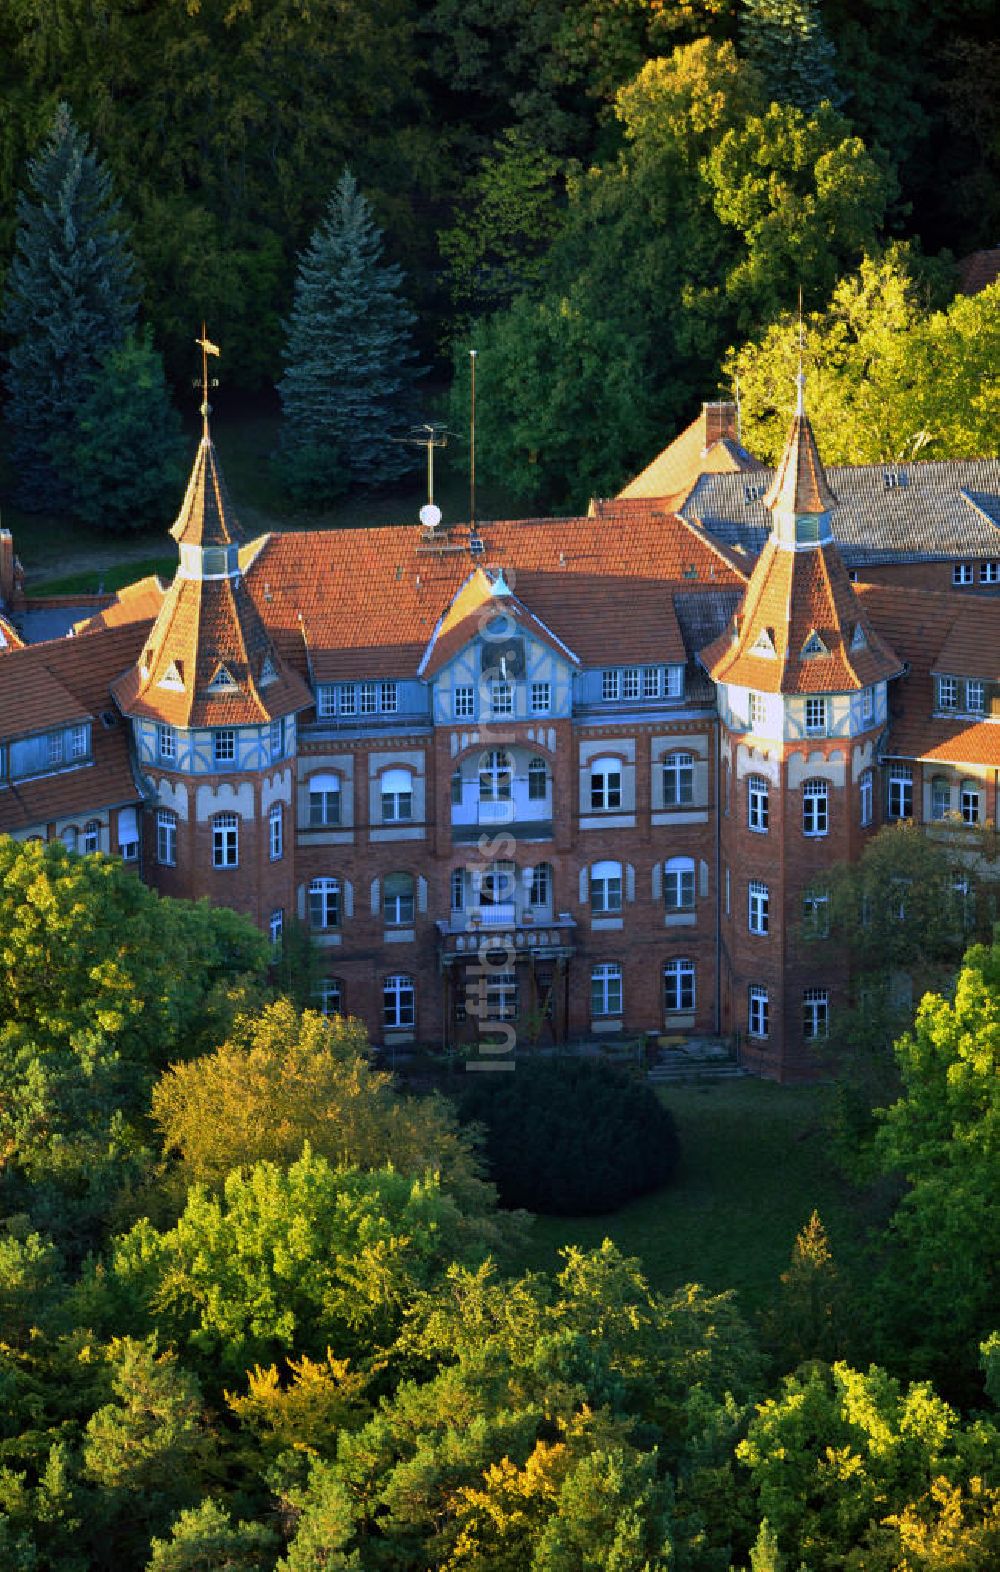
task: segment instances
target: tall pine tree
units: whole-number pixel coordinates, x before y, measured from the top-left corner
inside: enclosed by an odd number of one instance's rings
[[[818,0],[744,0],[741,33],[743,57],[760,71],[770,100],[792,104],[811,113],[826,99],[835,107],[841,107],[846,98],[838,86],[833,66],[836,50],[824,31]]]
[[[70,494],[54,453],[71,432],[77,408],[90,390],[90,379],[108,352],[120,346],[136,320],[138,296],[133,259],[121,226],[110,174],[89,147],[66,104],[59,105],[48,139],[28,167],[30,190],[19,197],[16,253],[8,275],[1,326],[10,340],[6,381],[9,397],[7,416],[21,499],[27,507],[61,506]]]
[[[398,440],[412,414],[414,381],[417,374],[411,332],[414,317],[401,296],[402,271],[382,261],[384,238],[350,171],[343,171],[325,215],[300,258],[284,358],[286,370],[279,387],[283,411],[282,466],[296,496],[324,501],[353,484],[374,485],[398,478],[413,462],[413,451]]]

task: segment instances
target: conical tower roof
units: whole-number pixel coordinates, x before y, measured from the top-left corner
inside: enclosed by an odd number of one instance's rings
[[[242,542],[243,535],[230,502],[206,421],[206,430],[201,439],[181,508],[170,532],[179,545],[203,547],[221,547]]]

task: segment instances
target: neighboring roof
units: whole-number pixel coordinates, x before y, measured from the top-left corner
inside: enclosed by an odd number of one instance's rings
[[[766,692],[791,694],[849,692],[899,674],[903,662],[876,631],[855,593],[836,547],[830,542],[799,551],[771,539],[766,545],[750,579],[742,609],[736,615],[730,628],[703,650],[700,657],[713,679]]]
[[[230,503],[211,439],[207,434],[201,439],[180,511],[169,532],[179,544],[207,547],[219,547],[243,541],[242,533]]]
[[[829,468],[826,475],[839,503],[829,519],[833,534],[849,569],[901,561],[1000,558],[1000,460],[995,459],[951,460]],[[753,555],[761,550],[770,531],[770,519],[763,501],[772,476],[764,471],[750,480],[741,475],[702,475],[679,510],[687,518],[699,521],[713,537],[730,546],[741,546]]]
[[[685,494],[700,475],[707,472],[751,472],[761,468],[760,462],[746,451],[736,439],[736,405],[729,403],[705,404],[698,417],[619,492],[619,499],[672,498]]]
[[[109,680],[135,659],[149,624],[133,624],[23,648],[8,661],[0,661],[0,734],[5,738],[90,719],[93,762],[8,786],[0,791],[0,832],[21,831],[69,815],[82,819],[101,809],[142,800],[132,769],[127,728],[109,705]]]
[[[828,484],[809,419],[804,413],[797,413],[793,420],[781,459],[763,499],[763,506],[772,511],[780,510],[795,515],[816,515],[828,512],[836,507],[837,499]]]
[[[139,621],[153,621],[162,607],[167,591],[166,587],[158,576],[152,575],[119,589],[114,602],[92,616],[74,624],[73,633],[78,634],[106,627],[112,627]]]
[[[960,292],[969,295],[976,294],[996,282],[1000,275],[1000,248],[979,250],[958,261],[957,265],[960,282],[959,286]]]
[[[544,643],[562,659],[574,665],[580,664],[575,653],[521,602],[511,591],[501,569],[492,577],[478,567],[463,586],[439,622],[420,664],[419,672],[422,677],[432,678],[494,619],[501,618]]]
[[[893,697],[889,726],[880,749],[883,756],[955,764],[1000,766],[1000,721],[949,720],[935,717],[934,671],[949,670],[961,676],[964,668],[945,665],[944,653],[967,650],[971,658],[973,643],[980,641],[989,653],[986,664],[995,670],[1000,646],[1000,600],[946,592],[915,591],[908,587],[861,583],[854,588],[866,611],[882,632],[906,658],[908,671]]]
[[[647,509],[605,507],[600,517],[481,523],[476,538],[482,550],[473,556],[467,526],[431,541],[410,526],[267,536],[246,560],[246,584],[283,659],[310,670],[316,681],[415,674],[440,620],[478,565],[492,572],[500,568],[523,611],[584,664],[620,661],[684,660],[684,647],[668,588],[696,584],[742,586],[747,575],[732,552],[717,546],[699,528]]]

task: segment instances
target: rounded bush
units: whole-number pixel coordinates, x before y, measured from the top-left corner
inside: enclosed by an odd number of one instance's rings
[[[666,1183],[674,1175],[680,1152],[673,1118],[651,1088],[597,1062],[574,1058],[516,1062],[513,1074],[468,1077],[471,1083],[458,1100],[462,1119],[485,1127],[484,1153],[504,1207],[521,1207],[545,1214],[575,1216],[607,1212]]]

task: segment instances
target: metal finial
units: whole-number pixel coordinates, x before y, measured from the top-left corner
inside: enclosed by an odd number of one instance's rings
[[[798,417],[803,417],[805,413],[804,399],[805,377],[803,366],[803,351],[804,337],[802,295],[802,288],[800,284],[798,295],[798,318],[799,334],[797,388],[797,406],[796,413]]]
[[[202,402],[200,407],[203,423],[203,440],[207,441],[209,437],[209,417],[211,410],[209,399],[208,355],[220,356],[221,352],[218,346],[213,343],[207,338],[206,325],[203,319],[201,337],[195,341],[200,345],[202,352]]]

